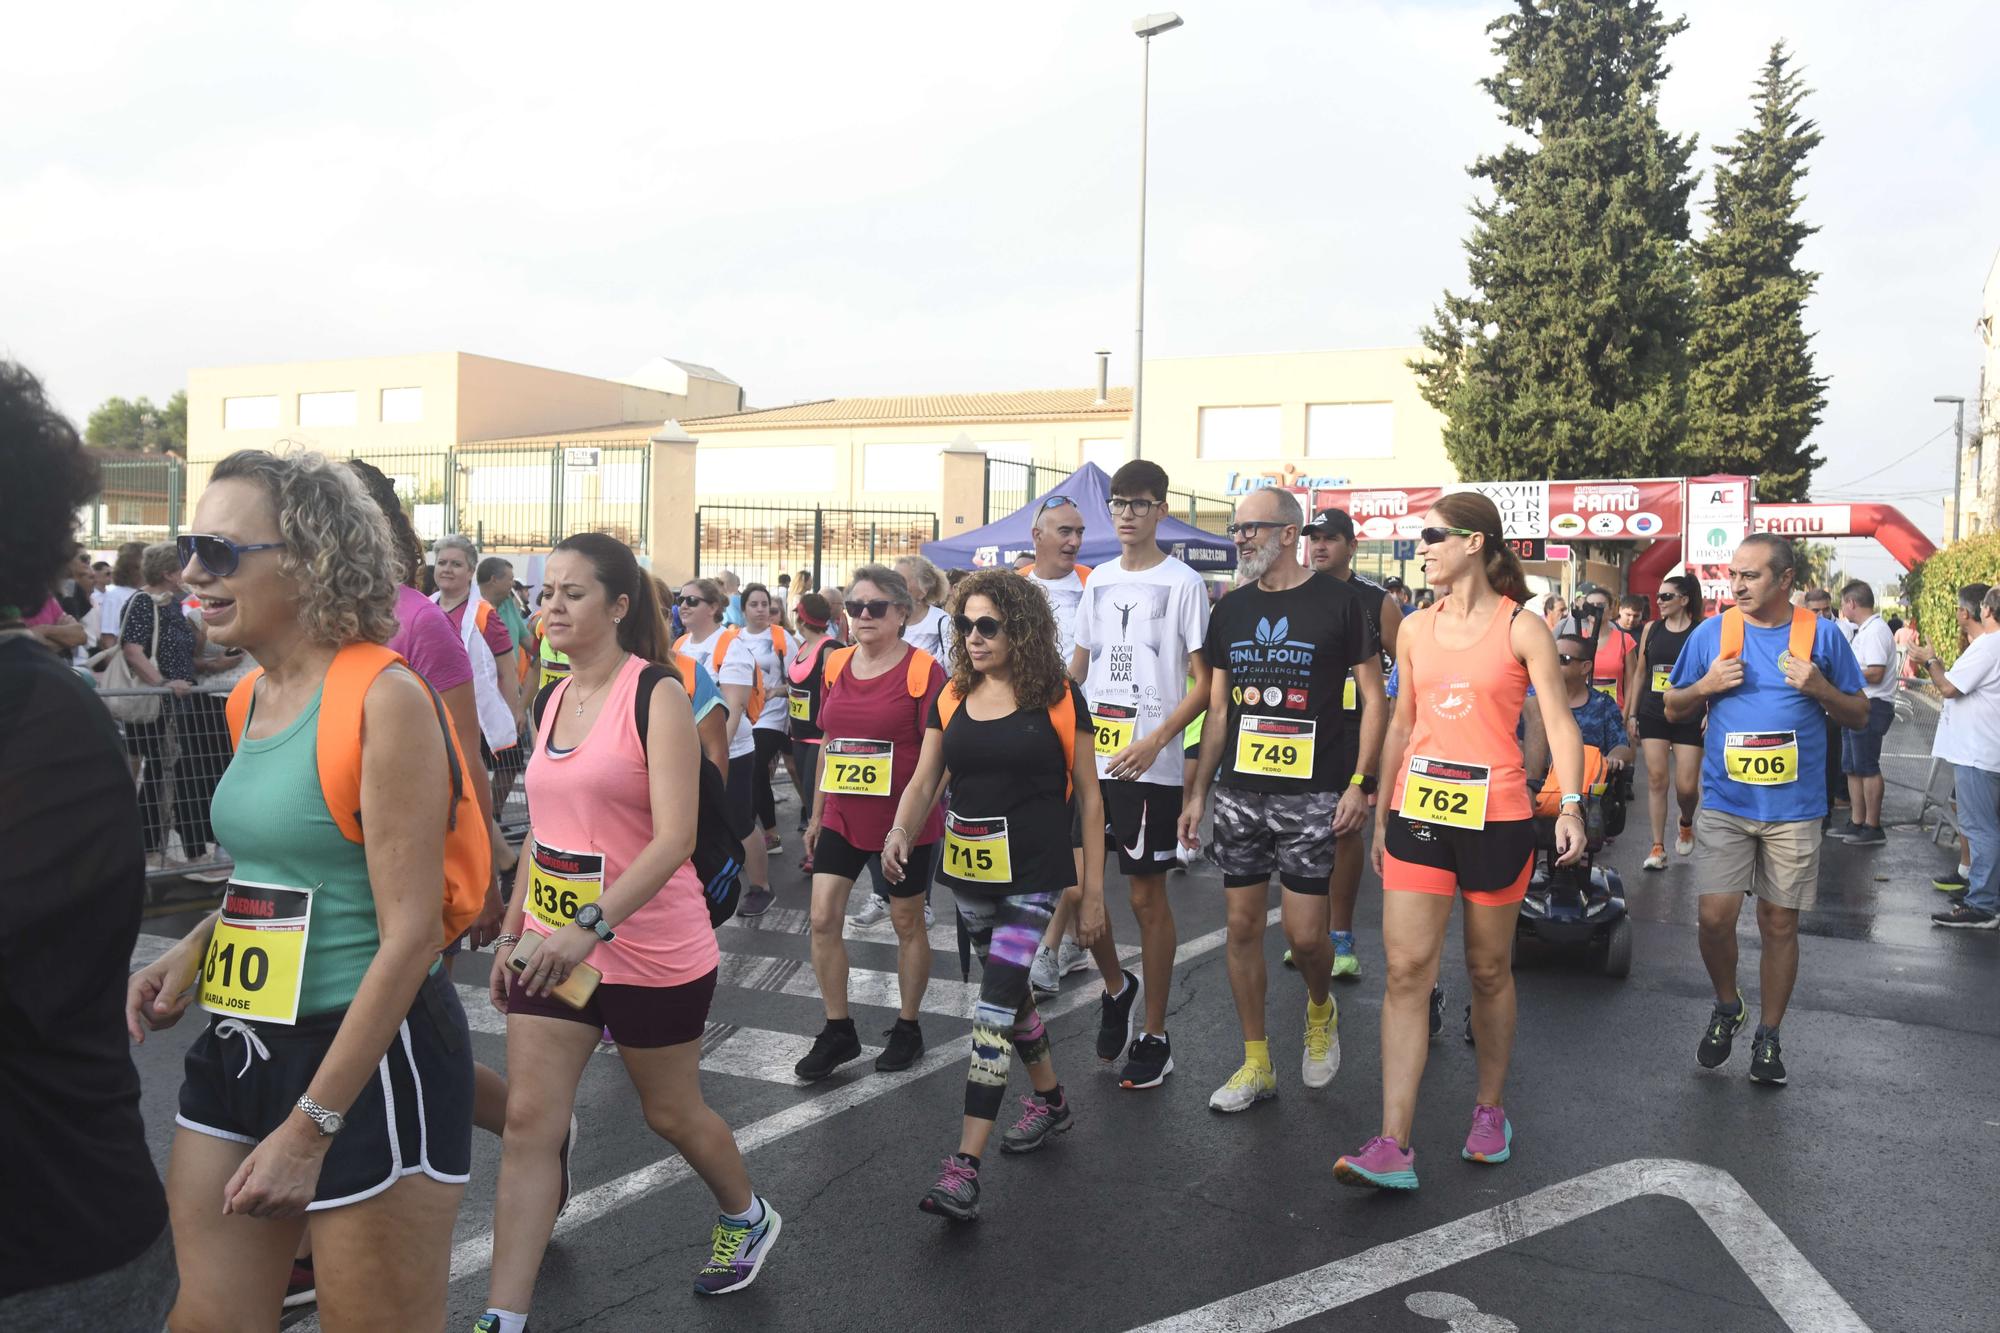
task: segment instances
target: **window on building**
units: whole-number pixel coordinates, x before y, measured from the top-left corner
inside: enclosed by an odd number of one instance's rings
[[[1281,450],[1279,406],[1202,407],[1199,414],[1199,456],[1208,459],[1239,460],[1262,460],[1279,457]]]
[[[863,489],[869,492],[907,491],[935,492],[940,484],[941,475],[940,452],[944,447],[942,443],[924,442],[920,443],[878,443],[865,445],[863,451]]]
[[[298,423],[302,428],[351,426],[357,423],[357,392],[352,390],[302,393],[298,397]]]
[[[1388,459],[1394,457],[1394,404],[1384,402],[1309,404],[1307,410],[1307,456],[1318,458]]]
[[[1108,474],[1113,474],[1129,457],[1128,441],[1123,437],[1088,439],[1082,441],[1081,462],[1094,463]]]
[[[696,452],[696,487],[698,495],[740,495],[765,497],[768,504],[775,493],[785,496],[835,490],[835,462],[833,446],[756,446],[735,448],[703,444]]]
[[[224,399],[224,430],[273,429],[280,427],[280,398],[276,395],[232,397]]]
[[[419,387],[384,388],[380,394],[380,421],[386,424],[421,422],[423,418],[423,389]]]

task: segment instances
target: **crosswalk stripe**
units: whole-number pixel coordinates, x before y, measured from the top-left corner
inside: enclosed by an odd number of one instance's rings
[[[789,908],[772,908],[756,918],[736,918],[725,924],[719,932],[733,930],[759,933],[804,936],[810,933],[810,917],[807,909]],[[886,919],[872,926],[860,926],[851,915],[844,918],[842,934],[845,940],[873,943],[895,944],[897,940],[893,925]],[[957,926],[955,916],[948,911],[927,930],[933,951],[955,953],[957,948]]]
[[[710,1035],[704,1034],[705,1049],[700,1066],[704,1074],[727,1074],[791,1086],[801,1086],[793,1069],[812,1047],[814,1039],[793,1033],[711,1024],[709,1031],[715,1035],[715,1044],[709,1049]],[[881,1051],[880,1047],[863,1045],[860,1060],[872,1061]]]

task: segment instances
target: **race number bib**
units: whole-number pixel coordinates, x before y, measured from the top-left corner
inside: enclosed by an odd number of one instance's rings
[[[601,854],[571,852],[550,847],[535,841],[532,846],[528,909],[536,919],[553,931],[571,923],[582,906],[598,901],[604,889],[604,859]]]
[[[945,872],[959,880],[980,884],[1007,884],[1012,882],[1008,835],[1008,821],[1004,818],[971,819],[961,817],[947,811],[945,819]]]
[[[1100,755],[1109,756],[1123,750],[1133,742],[1136,728],[1137,707],[1111,703],[1099,703],[1091,706],[1091,715],[1094,728],[1096,753]]]
[[[571,670],[568,661],[559,661],[544,657],[539,659],[540,665],[539,689],[546,689],[551,685],[567,676]]]
[[[1315,721],[1256,716],[1245,716],[1240,719],[1234,761],[1234,771],[1248,775],[1309,781],[1313,774],[1317,725]]]
[[[824,744],[823,790],[831,794],[884,797],[889,796],[894,744],[888,741],[857,739],[828,740]]]
[[[1342,706],[1345,711],[1356,711],[1358,707],[1358,700],[1357,687],[1354,679],[1350,674],[1344,682],[1342,697]]]
[[[197,982],[198,1005],[214,1013],[282,1025],[296,1023],[314,890],[243,882],[230,882]]]
[[[1596,678],[1591,682],[1593,688],[1611,698],[1616,699],[1618,688],[1618,681],[1614,678]]]
[[[788,704],[788,711],[790,719],[802,722],[810,722],[811,695],[807,690],[797,687],[792,687],[789,693]]]
[[[1485,827],[1489,789],[1490,769],[1484,766],[1413,755],[1406,779],[1401,814],[1414,821],[1479,831]]]
[[[1724,753],[1726,774],[1730,779],[1747,785],[1776,786],[1795,782],[1800,774],[1796,733],[1792,731],[1726,732]]]
[[[1652,669],[1651,678],[1651,689],[1655,694],[1664,695],[1671,689],[1671,667],[1657,666]]]

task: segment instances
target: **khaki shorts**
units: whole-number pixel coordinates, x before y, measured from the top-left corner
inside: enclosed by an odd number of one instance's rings
[[[1811,909],[1816,901],[1822,831],[1819,820],[1771,822],[1753,820],[1704,808],[1697,813],[1695,867],[1702,893],[1745,892],[1779,907],[1801,910]]]

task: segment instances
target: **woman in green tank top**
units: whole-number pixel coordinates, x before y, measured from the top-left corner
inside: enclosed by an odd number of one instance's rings
[[[448,976],[438,969],[451,758],[433,696],[398,659],[369,680],[353,671],[366,654],[342,656],[349,644],[380,644],[394,632],[398,558],[382,515],[349,471],[318,456],[241,451],[217,464],[180,551],[211,636],[262,664],[249,696],[239,747],[214,796],[213,821],[237,860],[222,909],[129,983],[127,1009],[134,1035],[172,1025],[192,1002],[211,1014],[188,1054],[167,1181],[181,1284],[172,1324],[208,1328],[277,1321],[293,1254],[311,1212],[321,1317],[327,1328],[442,1329],[452,1227],[470,1162],[472,1070],[466,1020]],[[360,748],[359,819],[366,841],[349,841],[322,793],[321,750],[352,763],[359,736],[322,734],[329,672],[360,682],[363,733],[384,739]]]

